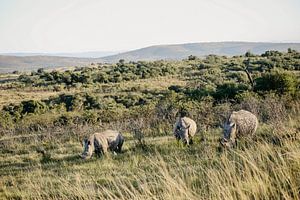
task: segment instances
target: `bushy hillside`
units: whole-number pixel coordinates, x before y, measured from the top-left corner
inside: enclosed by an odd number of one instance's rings
[[[103,61],[101,59],[83,58],[66,57],[52,56],[37,55],[35,56],[16,56],[4,55],[0,55],[0,73],[12,72],[15,71],[26,72],[34,70],[35,71],[39,68],[43,67],[46,68],[52,69],[62,67],[79,66],[83,66],[88,65],[93,62],[99,62]]]
[[[241,55],[248,51],[250,51],[256,54],[261,54],[268,50],[286,51],[289,47],[290,48],[300,51],[300,44],[296,43],[275,43],[253,42],[204,42],[202,43],[173,44],[167,45],[157,45],[131,51],[122,53],[115,55],[104,57],[102,59],[107,62],[116,62],[120,59],[124,59],[128,61],[148,60],[149,61],[153,60],[166,59],[178,60],[186,58],[190,55],[201,56],[205,56],[210,54],[230,56]]]
[[[1,74],[0,80],[0,198],[7,199],[200,199],[299,199],[300,171],[300,78],[300,52],[291,49],[284,53],[276,51],[267,51],[259,55],[248,52],[241,56],[230,57],[211,55],[201,58],[190,56],[180,61],[147,61],[127,62],[120,60],[115,64],[96,64],[86,67],[78,67],[66,71],[60,70],[54,71],[42,69],[26,74]],[[231,111],[241,109],[249,110],[259,118],[259,127],[256,135],[252,138],[241,138],[236,149],[224,150],[219,144],[219,140],[222,136],[222,126]],[[93,157],[90,161],[83,160],[78,156],[82,151],[81,140],[90,134],[107,128],[120,130],[125,136],[125,144],[123,152],[117,155],[110,153],[101,157]],[[172,135],[173,126],[179,111],[183,111],[196,121],[198,128],[195,142],[190,148],[177,143]]]
[[[152,46],[109,56],[104,56],[96,59],[97,52],[89,52],[78,54],[46,54],[34,54],[30,56],[24,56],[25,54],[15,54],[19,56],[0,55],[0,73],[17,71],[26,72],[43,68],[54,69],[59,67],[84,66],[94,63],[116,63],[123,58],[126,62],[132,61],[140,61],[169,60],[180,60],[186,58],[190,55],[202,57],[212,54],[221,56],[223,55],[228,56],[241,55],[248,51],[249,51],[255,54],[261,54],[268,50],[279,51],[285,51],[289,48],[300,51],[300,43],[274,43],[252,42],[205,42],[203,43],[194,43]]]

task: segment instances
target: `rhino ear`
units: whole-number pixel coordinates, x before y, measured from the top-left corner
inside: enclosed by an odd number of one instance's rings
[[[236,124],[234,123],[230,123],[230,127],[232,127],[232,128],[236,126]]]

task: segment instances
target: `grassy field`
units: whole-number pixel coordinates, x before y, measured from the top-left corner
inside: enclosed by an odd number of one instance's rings
[[[43,70],[26,74],[0,74],[0,199],[165,199],[252,199],[300,199],[300,88],[299,75],[300,52],[290,50],[288,53],[269,51],[264,54],[230,57],[210,55],[203,59],[193,58],[180,61],[128,62],[121,61],[114,65],[104,65],[66,70],[51,71]],[[246,109],[258,116],[259,128],[253,138],[241,138],[236,148],[226,149],[220,147],[219,140],[222,136],[222,125],[232,110]],[[122,153],[116,155],[110,152],[104,156],[83,160],[79,156],[82,151],[81,141],[84,137],[107,128],[120,130],[126,139]],[[176,142],[172,134],[172,128],[179,110],[185,110],[191,118],[196,121],[198,128],[194,144],[188,148]]]
[[[237,149],[225,150],[219,147],[218,140],[221,135],[221,129],[216,129],[206,134],[206,139],[201,141],[198,134],[196,141],[191,147],[184,147],[176,142],[172,137],[166,137],[146,138],[145,143],[141,145],[127,135],[123,153],[116,155],[110,153],[103,157],[95,157],[86,161],[78,157],[82,150],[79,141],[71,139],[62,142],[55,138],[49,138],[41,142],[40,136],[25,138],[6,138],[1,140],[2,147],[0,156],[0,199],[11,199],[299,199],[300,183],[300,118],[287,121],[285,132],[277,135],[270,125],[262,124],[259,129],[257,135],[253,140],[245,139],[240,141]],[[39,153],[42,147],[46,153]]]

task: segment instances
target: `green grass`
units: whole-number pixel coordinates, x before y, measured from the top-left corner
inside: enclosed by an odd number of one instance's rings
[[[278,135],[280,143],[264,139],[268,134],[273,135],[272,126],[262,124],[254,140],[246,139],[239,140],[238,148],[230,150],[225,150],[219,147],[218,140],[221,134],[220,130],[213,130],[206,134],[207,139],[201,142],[198,135],[193,146],[189,147],[183,147],[170,137],[154,138],[146,139],[146,144],[143,148],[131,140],[125,143],[123,153],[116,155],[109,153],[103,157],[94,157],[88,161],[78,158],[81,151],[80,142],[71,140],[63,143],[58,140],[39,141],[26,143],[7,140],[3,143],[0,156],[0,199],[7,199],[299,199],[300,183],[300,132],[295,132],[294,137],[283,137],[283,133]],[[44,148],[46,152],[44,156],[36,151],[40,148]],[[299,128],[297,124],[289,127]]]

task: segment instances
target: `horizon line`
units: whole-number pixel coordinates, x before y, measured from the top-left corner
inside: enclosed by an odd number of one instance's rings
[[[268,42],[264,41],[254,41],[256,42],[250,41],[236,41],[232,40],[234,41],[208,41],[194,42],[174,43],[166,43],[154,44],[142,47],[134,48],[126,50],[92,50],[72,51],[39,51],[0,51],[0,55],[7,54],[62,54],[91,53],[101,53],[99,52],[106,53],[110,52],[114,54],[111,55],[113,55],[121,53],[133,51],[146,48],[160,46],[165,46],[191,44],[210,43],[264,43],[277,44],[275,43],[284,44],[300,44],[300,41],[272,41]]]

